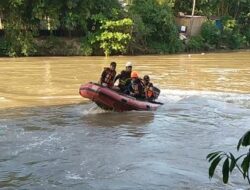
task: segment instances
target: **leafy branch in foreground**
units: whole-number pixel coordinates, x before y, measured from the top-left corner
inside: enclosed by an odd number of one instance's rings
[[[210,164],[209,171],[209,178],[213,178],[214,172],[219,163],[223,160],[224,160],[224,162],[222,168],[223,182],[226,183],[228,182],[229,176],[235,168],[237,168],[243,176],[243,178],[247,180],[250,185],[250,178],[249,174],[250,166],[250,148],[247,153],[243,154],[236,158],[231,152],[227,153],[223,151],[219,151],[213,152],[207,155],[207,159]],[[250,145],[250,131],[247,131],[240,139],[237,146],[237,150],[238,152],[241,146],[242,146],[246,147]],[[241,164],[237,163],[241,160]]]

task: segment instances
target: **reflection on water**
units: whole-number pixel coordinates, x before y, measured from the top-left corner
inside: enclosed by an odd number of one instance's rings
[[[121,125],[121,121],[123,121],[123,125],[142,126],[143,126],[146,124],[150,124],[154,118],[154,114],[151,112],[141,112],[139,116],[138,116],[136,112],[132,111],[130,112],[119,113],[107,112],[96,114],[91,114],[85,115],[81,118],[83,119],[85,124],[89,124],[91,125],[98,126],[103,127],[101,126],[108,127],[116,127]],[[108,120],[106,119],[109,118]]]
[[[83,119],[84,125],[97,127],[101,127],[108,128],[106,127],[114,128],[114,130],[117,130],[117,127],[124,130],[122,132],[123,134],[127,133],[127,136],[141,137],[148,133],[146,132],[145,128],[146,128],[153,122],[154,118],[154,113],[150,112],[142,112],[138,115],[136,112],[132,111],[131,112],[127,112],[119,113],[108,112],[93,114],[88,114],[81,117]]]
[[[249,129],[250,117],[250,107],[249,80],[250,73],[249,52],[240,53],[224,54],[193,55],[189,57],[185,55],[162,56],[112,57],[106,60],[102,57],[42,58],[0,59],[0,189],[59,189],[95,189],[100,190],[107,189],[114,190],[129,189],[136,190],[141,189],[145,190],[186,189],[226,189],[231,190],[248,188],[239,173],[234,172],[229,185],[223,186],[220,171],[216,172],[215,177],[211,182],[208,178],[208,164],[205,158],[208,153],[217,150],[223,150],[235,153],[237,142],[244,132]],[[94,104],[81,98],[78,94],[79,84],[92,80],[96,80],[104,65],[108,64],[110,60],[118,60],[118,70],[122,70],[124,63],[128,59],[134,62],[135,66],[141,73],[150,74],[155,84],[159,86],[162,90],[159,101],[165,103],[155,112],[132,112],[114,113],[101,110]]]

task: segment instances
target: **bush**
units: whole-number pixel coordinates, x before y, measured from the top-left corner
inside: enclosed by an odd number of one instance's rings
[[[82,42],[81,45],[81,55],[89,56],[92,55],[93,51],[93,49],[91,45],[92,44],[90,44],[87,42]]]
[[[135,24],[135,26],[133,29],[133,39],[135,43],[132,45],[136,45],[136,47],[131,47],[131,49],[139,47],[144,50],[149,50],[150,54],[152,47],[154,50],[152,51],[163,53],[175,53],[181,51],[182,47],[181,43],[179,39],[177,26],[176,26],[173,13],[171,8],[167,1],[161,1],[161,2],[153,0],[135,0],[129,10],[129,13]]]
[[[214,21],[208,21],[202,25],[201,34],[202,38],[204,39],[204,43],[208,45],[210,48],[214,46],[216,48],[224,48],[237,49],[242,48],[247,46],[248,39],[247,36],[240,34],[238,25],[237,24],[236,20],[235,20],[230,17],[223,17],[222,20],[223,25],[223,29],[221,30],[217,29],[215,25]]]
[[[200,35],[198,36],[192,36],[187,43],[186,50],[189,52],[196,52],[204,50],[205,44],[204,45],[204,40]]]
[[[245,37],[239,32],[240,30],[239,25],[238,25],[236,20],[229,16],[222,18],[223,26],[223,30],[221,36],[222,40],[221,43],[225,45],[227,48],[234,49],[238,49],[243,47],[247,45],[246,37]]]
[[[47,37],[49,38],[38,38],[36,39],[37,53],[33,54],[35,55],[44,56],[42,55],[61,56],[81,55],[82,55],[80,39],[78,38],[66,38],[51,36]]]
[[[177,52],[182,51],[184,48],[184,46],[182,42],[180,41],[182,40],[175,39],[178,41],[174,42],[176,46],[171,46],[170,43],[158,42],[151,42],[149,46],[149,53],[158,54],[174,53]]]
[[[223,31],[222,35],[221,39],[222,37],[222,41],[221,43],[225,45],[227,47],[231,49],[235,49],[244,48],[242,47],[246,46],[247,42],[246,43],[246,38],[240,34],[240,33],[236,31],[228,30],[227,29]]]
[[[34,40],[32,32],[28,31],[15,30],[15,29],[8,28],[5,30],[6,34],[5,37],[8,49],[7,52],[8,56],[28,56],[34,54],[36,51]]]
[[[0,56],[7,56],[8,54],[8,50],[9,48],[7,42],[4,38],[0,38]]]
[[[209,46],[215,46],[216,48],[219,47],[221,35],[221,31],[215,26],[215,22],[213,21],[208,21],[204,23],[201,28],[201,36],[204,40],[204,44],[205,43]]]
[[[245,33],[243,33],[246,38],[246,42],[248,47],[250,47],[250,28],[248,28],[243,32]]]
[[[151,42],[149,46],[149,53],[154,54],[163,54],[168,53],[169,49],[168,45],[164,43],[155,42]]]
[[[81,51],[81,55],[89,56],[92,55],[93,51],[93,48],[91,43],[91,39],[95,37],[91,34],[92,35],[88,35],[81,40],[81,45],[80,49]]]
[[[64,53],[65,45],[58,37],[50,36],[47,38],[45,38],[37,39],[37,48],[39,53],[36,55],[63,55]]]

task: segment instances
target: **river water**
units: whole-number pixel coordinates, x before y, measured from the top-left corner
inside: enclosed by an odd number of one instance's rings
[[[108,190],[123,190],[208,189],[248,189],[247,183],[237,171],[233,172],[228,185],[222,183],[220,165],[211,181],[208,177],[208,169],[209,165],[205,158],[208,153],[218,150],[230,151],[237,155],[248,150],[243,148],[241,153],[236,151],[238,139],[250,128],[250,51],[242,52],[160,56],[112,57],[108,58],[100,57],[59,57],[25,58],[0,58],[0,189],[41,189]],[[126,61],[132,61],[134,65],[133,69],[138,71],[142,75],[149,74],[154,84],[162,90],[159,100],[165,104],[154,112],[137,112],[137,111],[118,113],[102,111],[89,101],[80,97],[78,91],[80,84],[90,81],[97,81],[102,70],[111,61],[116,61],[118,65],[117,71],[123,69]]]

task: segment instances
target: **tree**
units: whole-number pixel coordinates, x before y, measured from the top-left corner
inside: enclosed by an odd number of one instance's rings
[[[137,50],[138,49],[140,53],[171,53],[178,52],[181,48],[181,43],[178,38],[178,30],[175,22],[173,13],[168,1],[163,1],[159,2],[155,0],[134,0],[132,5],[131,5],[129,10],[129,14],[135,24],[133,28],[133,41],[132,39],[133,44],[131,44],[131,49]]]
[[[112,52],[115,53],[125,53],[126,51],[127,44],[128,44],[131,38],[131,35],[130,35],[133,23],[132,19],[127,18],[115,21],[104,21],[101,27],[102,32],[98,35],[96,37],[96,41],[100,43],[100,49],[101,47],[104,51],[105,56],[109,56]]]

